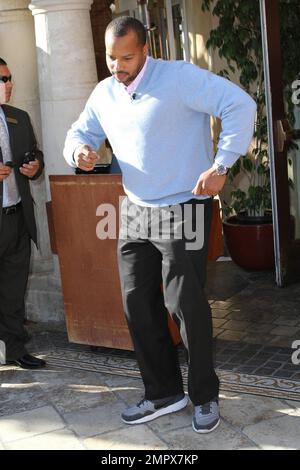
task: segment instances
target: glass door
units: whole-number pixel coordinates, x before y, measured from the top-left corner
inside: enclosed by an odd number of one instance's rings
[[[118,5],[118,15],[125,14],[133,16],[143,22],[148,32],[149,54],[155,58],[161,58],[167,60],[190,60],[190,54],[189,52],[186,7],[185,0],[119,0]]]
[[[272,204],[276,274],[276,282],[280,287],[300,279],[300,139],[300,74],[300,38],[299,34],[300,14],[300,2],[287,0],[260,0],[261,20],[267,112],[269,150],[272,196]]]

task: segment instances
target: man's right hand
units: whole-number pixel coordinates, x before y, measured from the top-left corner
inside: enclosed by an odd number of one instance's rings
[[[94,151],[92,150],[90,146],[86,145],[81,145],[75,150],[74,155],[74,160],[77,167],[85,171],[92,171],[96,163],[99,159],[99,155]]]
[[[0,182],[4,181],[10,174],[12,170],[12,168],[8,166],[3,165],[5,164],[0,163]]]

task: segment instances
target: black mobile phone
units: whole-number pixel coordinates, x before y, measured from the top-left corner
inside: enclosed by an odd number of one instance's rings
[[[35,152],[33,151],[29,152],[26,152],[24,155],[23,164],[26,163],[24,164],[29,164],[30,162],[35,160],[36,156]]]

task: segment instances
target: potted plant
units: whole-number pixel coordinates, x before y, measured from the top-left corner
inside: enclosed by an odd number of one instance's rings
[[[228,176],[228,181],[233,188],[230,195],[230,201],[222,200],[222,209],[224,217],[223,227],[227,248],[234,262],[247,269],[268,269],[274,267],[274,257],[271,194],[265,101],[264,75],[260,17],[259,0],[202,0],[202,10],[210,10],[213,3],[212,13],[218,17],[219,21],[218,26],[210,32],[210,36],[207,44],[208,48],[217,49],[220,57],[226,60],[228,66],[218,73],[228,79],[231,72],[239,74],[240,85],[253,97],[257,104],[257,111],[254,134],[253,147],[249,154],[241,157],[230,170]],[[290,4],[288,0],[282,0],[282,22],[283,26],[282,37],[283,43],[290,33],[293,19],[299,17],[299,5]],[[297,77],[299,60],[299,50],[289,50],[283,60],[288,62],[288,67],[284,67],[283,74],[284,83],[289,84]],[[291,97],[291,92],[287,86],[285,95],[287,104],[287,114],[293,123],[293,107]],[[294,8],[298,9],[298,14],[295,14]]]

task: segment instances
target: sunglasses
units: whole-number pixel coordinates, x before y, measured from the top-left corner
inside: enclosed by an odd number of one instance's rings
[[[11,75],[9,76],[4,76],[0,75],[0,81],[4,82],[2,83],[7,83],[8,81],[10,82],[12,81],[12,77]]]

